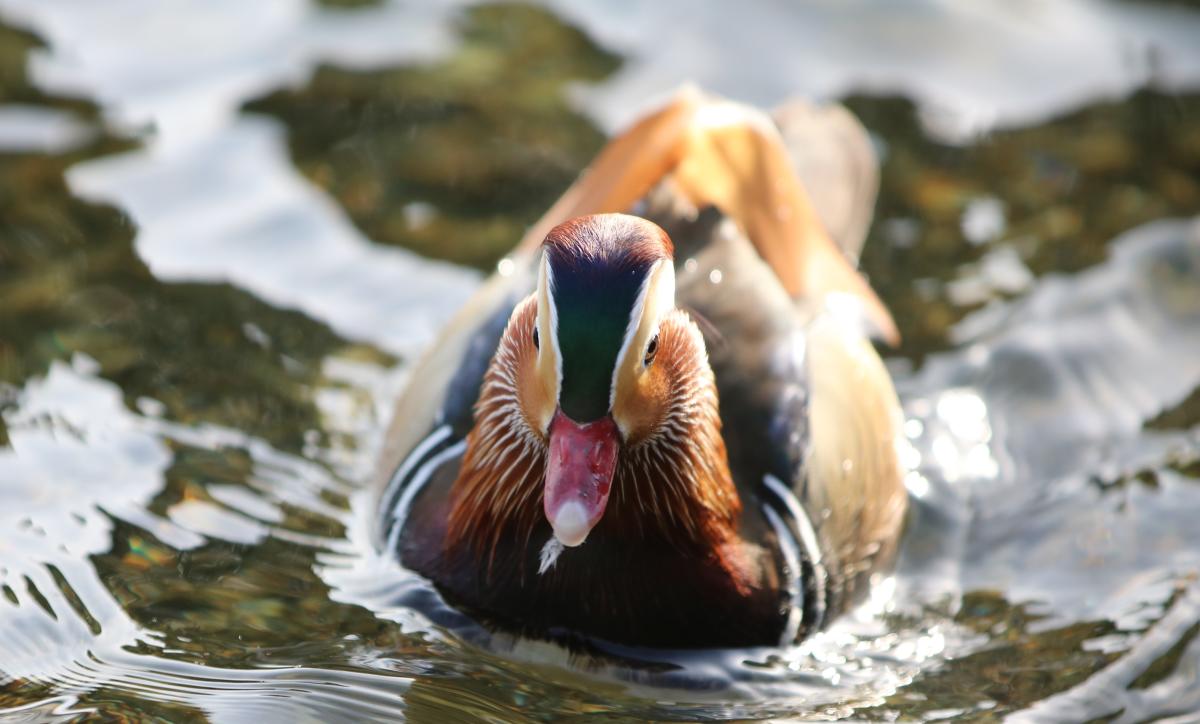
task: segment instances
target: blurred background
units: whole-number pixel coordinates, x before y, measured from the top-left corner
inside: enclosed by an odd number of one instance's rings
[[[1200,527],[1200,73],[1200,5],[1194,2],[937,0],[708,3],[551,0],[541,4],[381,0],[0,0],[0,717],[52,721],[94,716],[226,721],[285,719],[547,720],[573,714],[603,719],[789,716],[872,719],[1190,721],[1200,710]],[[904,400],[914,514],[900,567],[881,600],[796,650],[746,653],[703,669],[721,686],[665,692],[479,651],[393,601],[420,583],[374,557],[364,538],[361,492],[393,400],[415,355],[612,134],[687,82],[767,109],[795,96],[847,105],[867,126],[881,164],[881,193],[861,266],[896,317],[905,342],[884,353]]]

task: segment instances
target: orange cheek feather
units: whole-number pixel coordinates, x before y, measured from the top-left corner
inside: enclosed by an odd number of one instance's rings
[[[626,436],[626,444],[637,444],[648,438],[662,421],[665,413],[668,389],[668,381],[662,360],[658,360],[640,373],[623,375],[618,387],[613,413]]]
[[[522,414],[528,427],[545,441],[550,421],[556,409],[554,369],[550,364],[539,366],[539,351],[533,344],[533,333],[536,323],[536,306],[530,298],[525,303],[510,331],[517,349],[514,366],[518,397]]]

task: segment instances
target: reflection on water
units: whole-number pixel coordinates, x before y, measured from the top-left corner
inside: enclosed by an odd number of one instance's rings
[[[776,716],[1145,720],[1200,711],[1200,540],[1193,517],[1200,496],[1200,222],[1200,98],[1173,94],[1200,81],[1194,38],[1200,15],[1184,7],[1073,1],[1016,15],[992,2],[967,10],[914,0],[899,9],[752,6],[738,22],[757,29],[756,46],[782,48],[773,65],[721,34],[725,18],[661,4],[619,24],[600,6],[557,0],[546,9],[500,3],[459,11],[456,3],[180,2],[0,2],[0,14],[49,41],[0,25],[0,715],[66,721],[85,713],[222,720],[551,719],[573,713],[615,718]],[[680,68],[723,91],[770,104],[792,89],[849,99],[883,154],[882,196],[863,262],[907,335],[890,362],[904,400],[914,513],[900,566],[871,603],[796,649],[674,657],[684,668],[658,677],[693,688],[653,688],[616,669],[589,675],[530,645],[498,653],[476,645],[480,632],[448,610],[436,625],[403,603],[431,595],[427,585],[371,553],[359,499],[385,415],[411,360],[476,283],[479,272],[430,257],[487,268],[589,158],[606,127],[679,79]],[[992,22],[984,50],[995,66],[973,61],[961,29]],[[652,52],[664,14],[679,21],[664,50]],[[1008,129],[977,138],[961,135],[993,120]],[[1158,89],[1107,100],[1152,78]]]
[[[457,53],[435,64],[396,67],[367,73],[322,67],[304,88],[279,92],[248,105],[250,110],[278,116],[288,124],[294,160],[307,177],[336,197],[358,225],[375,241],[398,244],[428,255],[489,269],[546,209],[599,149],[604,137],[589,121],[569,108],[564,92],[571,83],[604,80],[617,65],[617,59],[594,46],[584,34],[563,24],[544,10],[522,6],[484,6],[469,10],[458,24],[462,43]]]
[[[795,93],[818,98],[838,98],[853,90],[900,93],[919,102],[924,129],[942,141],[963,142],[986,130],[1032,124],[1097,99],[1120,97],[1147,83],[1174,90],[1196,89],[1200,49],[1193,40],[1200,31],[1200,20],[1194,11],[1165,4],[1064,0],[1054,3],[983,0],[965,4],[920,0],[886,3],[854,0],[838,3],[757,3],[732,19],[724,7],[672,0],[642,5],[630,3],[592,3],[585,0],[548,0],[547,4],[590,29],[601,42],[631,58],[614,82],[581,93],[590,113],[610,128],[629,122],[648,96],[663,93],[687,76],[723,94],[768,107]]]
[[[1067,692],[1037,712],[1093,711],[1084,720],[1125,710],[1130,721],[1199,705],[1183,694],[1194,690],[1195,663],[1160,667],[1161,637],[1178,640],[1198,619],[1196,574],[1200,553],[1190,520],[1200,497],[1194,466],[1200,455],[1195,400],[1183,401],[1200,381],[1200,284],[1200,222],[1159,221],[1126,234],[1111,244],[1111,260],[1076,275],[1043,279],[1028,296],[975,314],[955,329],[963,349],[931,357],[920,372],[902,381],[914,445],[923,457],[917,473],[938,484],[951,484],[970,514],[955,581],[966,592],[955,619],[989,638],[985,646],[923,682],[936,693],[971,680],[1001,707],[1020,708],[1060,691]],[[1131,694],[1125,702],[1109,690],[1121,676],[1123,689],[1141,676],[1176,694],[1160,701]],[[1171,414],[1186,421],[1170,429],[1144,430],[1144,422],[1179,403]],[[1122,675],[1104,668],[1103,686],[1087,677],[1119,658]],[[932,695],[919,712],[945,703]]]
[[[1194,214],[1200,207],[1200,133],[1195,124],[1200,98],[1141,91],[1120,103],[1102,103],[1034,127],[992,134],[969,146],[948,147],[925,138],[908,101],[852,97],[847,104],[877,133],[886,133],[886,150],[877,215],[862,262],[877,289],[886,297],[906,339],[902,351],[919,360],[928,352],[947,348],[956,341],[949,329],[974,308],[1025,291],[1033,276],[1080,270],[1107,259],[1111,240],[1136,225],[1159,218]]]

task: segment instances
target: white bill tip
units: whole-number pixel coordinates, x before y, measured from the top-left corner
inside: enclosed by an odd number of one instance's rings
[[[550,522],[553,529],[555,537],[563,546],[574,547],[583,543],[590,531],[587,512],[583,504],[573,501],[569,501],[562,504],[555,513]]]

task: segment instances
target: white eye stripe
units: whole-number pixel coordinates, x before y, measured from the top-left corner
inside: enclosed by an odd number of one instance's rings
[[[533,376],[535,384],[526,402],[526,413],[535,421],[534,425],[543,436],[548,428],[558,401],[562,377],[562,365],[557,333],[558,322],[556,310],[551,292],[553,279],[552,272],[547,257],[543,254],[537,277],[534,324],[539,343],[536,348]]]
[[[610,391],[610,406],[615,405],[620,372],[631,357],[640,364],[644,357],[644,346],[657,336],[659,326],[664,316],[674,308],[675,283],[673,262],[669,259],[660,259],[651,266],[644,279],[630,314],[630,318],[614,368]],[[637,350],[632,348],[640,341]]]
[[[553,279],[553,270],[547,254],[543,253],[543,257],[539,277],[539,297],[538,312],[535,322],[538,328],[542,330],[539,335],[551,339],[548,348],[539,348],[539,358],[545,354],[553,355],[556,379],[556,393],[561,388],[562,374],[562,356],[557,334],[558,326],[557,308],[553,293],[554,286]],[[549,317],[544,329],[542,329],[544,312]]]

